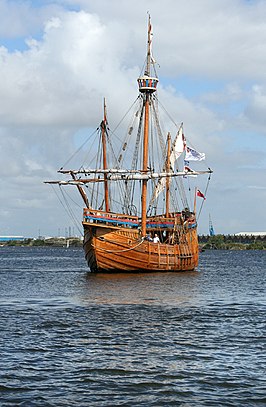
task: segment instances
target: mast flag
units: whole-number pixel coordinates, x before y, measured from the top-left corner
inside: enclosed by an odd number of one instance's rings
[[[199,190],[197,190],[197,196],[203,198],[205,201],[206,199],[206,198],[203,193]]]
[[[156,63],[156,61],[154,57],[153,58],[152,47],[153,31],[152,26],[150,21],[150,17],[149,20],[149,25],[150,41],[150,53],[151,63],[154,64]]]
[[[201,153],[187,146],[186,147],[186,151],[185,160],[188,161],[200,161],[205,160],[205,153]]]

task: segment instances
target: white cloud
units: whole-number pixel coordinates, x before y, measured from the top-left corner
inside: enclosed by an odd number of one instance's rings
[[[181,74],[210,77],[216,79],[217,77],[231,79],[260,77],[265,79],[265,68],[266,56],[264,50],[266,35],[265,19],[266,5],[265,1],[257,1],[250,3],[244,0],[178,0],[165,0],[163,6],[160,0],[153,0],[129,2],[118,0],[96,2],[92,0],[69,1],[70,4],[80,5],[84,8],[101,16],[102,21],[119,21],[122,25],[126,21],[130,21],[132,25],[126,29],[131,29],[137,42],[142,43],[141,38],[146,34],[144,26],[147,10],[151,13],[155,34],[154,48],[155,56],[159,61],[164,63],[164,72],[175,76],[177,72]],[[138,58],[143,55],[138,53]]]
[[[265,83],[261,84],[256,84],[252,87],[249,98],[249,103],[246,108],[244,112],[244,116],[247,121],[251,123],[252,122],[259,128],[263,131],[265,129],[266,119],[265,115],[266,103],[266,84]]]
[[[10,53],[2,46],[0,57],[2,62],[0,66],[0,74],[3,79],[0,84],[0,99],[6,101],[1,103],[1,110],[0,114],[1,122],[7,124],[40,124],[49,125],[53,124],[86,125],[95,118],[97,102],[100,106],[103,96],[113,95],[116,102],[129,87],[129,74],[132,70],[122,65],[126,44],[118,42],[119,32],[108,33],[107,27],[100,23],[98,18],[83,12],[68,12],[60,17],[52,18],[45,24],[43,40],[29,42],[30,47],[28,51]],[[110,42],[110,34],[114,43]],[[132,76],[137,76],[137,70]]]

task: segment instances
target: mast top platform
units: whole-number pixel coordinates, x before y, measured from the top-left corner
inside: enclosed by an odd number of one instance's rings
[[[138,78],[137,80],[139,87],[139,91],[142,93],[149,92],[147,93],[152,93],[156,91],[157,89],[157,85],[159,81],[158,78],[154,77],[150,77],[150,76],[145,75],[143,76]]]

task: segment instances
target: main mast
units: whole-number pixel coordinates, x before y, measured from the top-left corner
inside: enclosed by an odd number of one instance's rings
[[[146,69],[144,75],[138,79],[139,91],[143,94],[144,112],[144,123],[143,146],[143,155],[142,168],[144,175],[148,170],[148,160],[149,138],[149,126],[150,104],[151,97],[152,93],[156,91],[158,80],[159,79],[155,77],[151,77],[151,45],[152,37],[150,17],[149,15],[148,26],[148,33],[147,54]],[[141,219],[142,227],[142,237],[146,237],[146,230],[147,208],[147,180],[143,180],[142,183]]]
[[[103,150],[103,169],[106,170],[107,168],[107,157],[106,138],[106,130],[107,120],[106,107],[105,98],[104,101],[104,118],[102,122],[101,123],[102,146]],[[107,175],[108,174],[104,173],[104,192],[105,208],[106,212],[110,212],[109,203],[109,193],[108,186]]]
[[[165,215],[167,219],[169,217],[170,207],[170,178],[168,177],[166,177],[166,201],[165,207],[166,205],[166,210]],[[168,133],[167,140],[167,153],[166,168],[166,172],[169,173],[170,173],[170,158],[171,142],[171,138],[170,133]]]

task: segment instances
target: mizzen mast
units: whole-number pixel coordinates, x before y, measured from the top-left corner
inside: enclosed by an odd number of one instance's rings
[[[149,137],[149,130],[150,102],[151,96],[156,90],[158,81],[158,77],[151,77],[151,64],[152,60],[151,53],[152,29],[149,15],[148,26],[148,31],[147,54],[146,68],[144,74],[144,75],[138,78],[139,92],[143,95],[144,111],[144,123],[143,146],[143,153],[142,170],[145,174],[148,170],[148,159]],[[147,208],[147,180],[143,179],[142,184],[142,199],[141,203],[142,207],[141,209],[142,229],[142,237],[146,236],[146,230]]]

